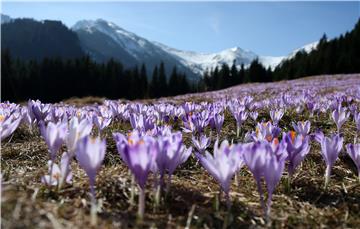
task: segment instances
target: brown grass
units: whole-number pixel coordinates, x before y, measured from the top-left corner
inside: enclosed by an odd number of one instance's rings
[[[190,210],[194,206],[191,224],[191,228],[222,228],[226,220],[228,227],[234,228],[247,227],[265,227],[265,224],[254,179],[247,169],[243,168],[238,175],[239,185],[233,184],[231,190],[232,208],[228,214],[223,197],[219,211],[214,210],[215,197],[219,191],[219,186],[197,162],[193,157],[183,166],[177,170],[172,180],[171,191],[162,202],[161,207],[155,211],[153,207],[152,176],[149,178],[147,191],[146,216],[142,224],[136,223],[136,206],[131,206],[128,201],[130,194],[130,177],[127,169],[118,156],[111,134],[115,131],[125,132],[131,128],[128,124],[114,122],[104,134],[108,142],[106,159],[101,171],[97,177],[97,197],[101,204],[98,216],[98,228],[133,227],[181,228],[185,227]],[[9,143],[3,141],[1,163],[3,180],[2,185],[2,228],[79,228],[90,227],[89,212],[88,179],[75,161],[71,162],[74,175],[73,183],[58,191],[54,189],[49,190],[40,183],[40,177],[46,173],[48,156],[46,145],[36,132],[31,134],[23,125],[15,134]],[[357,227],[360,222],[360,186],[356,176],[356,169],[349,157],[343,154],[334,166],[329,188],[326,191],[323,187],[325,166],[320,153],[320,149],[318,143],[312,143],[311,152],[297,171],[291,183],[291,191],[286,190],[286,173],[276,190],[273,199],[271,226],[276,228],[293,227],[313,228],[318,227]],[[327,134],[335,130],[334,124],[333,125],[326,115],[311,118],[313,131],[320,126]],[[235,122],[228,113],[220,139],[238,140],[235,135]],[[348,142],[352,139],[355,128],[351,120],[344,125],[343,132]],[[289,128],[290,117],[285,115],[280,125]],[[243,128],[249,130],[254,128],[255,123],[249,119]],[[190,135],[184,135],[185,144],[190,144]],[[291,116],[291,120],[301,120],[303,116]],[[265,113],[259,115],[266,117]]]

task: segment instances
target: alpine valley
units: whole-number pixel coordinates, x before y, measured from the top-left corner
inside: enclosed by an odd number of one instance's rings
[[[71,47],[80,46],[84,54],[88,54],[92,59],[98,62],[105,62],[111,59],[119,61],[126,67],[132,67],[138,65],[145,64],[149,72],[162,61],[166,67],[166,73],[170,74],[172,68],[176,66],[179,71],[185,73],[189,80],[195,80],[202,76],[205,71],[209,71],[224,64],[231,66],[234,62],[239,69],[242,63],[247,68],[252,61],[256,59],[267,68],[273,69],[284,60],[294,57],[297,51],[301,51],[309,52],[317,47],[318,42],[313,42],[295,50],[287,56],[263,56],[236,46],[216,53],[201,53],[190,51],[179,50],[158,42],[148,40],[122,28],[114,23],[101,19],[95,20],[83,20],[79,21],[69,29],[67,28],[62,28],[62,32],[72,39],[67,39],[65,42],[77,43],[72,45],[66,44],[67,47]],[[60,31],[59,27],[66,27],[63,23],[48,20],[42,21],[37,21],[26,19],[14,19],[5,15],[1,15],[2,30],[4,35],[2,39],[2,47],[7,48],[19,58],[23,58],[28,59],[33,57],[25,50],[33,48],[36,52],[36,57],[61,56],[66,53],[68,58],[73,52],[66,52],[66,47],[64,43],[55,42],[60,35],[55,33]],[[18,33],[25,29],[27,33],[39,33],[39,29],[47,23],[52,23],[50,30],[56,30],[56,32],[49,32],[47,41],[37,41],[42,45],[47,42],[53,41],[50,45],[53,49],[55,53],[41,53],[40,47],[30,47],[36,43],[27,40],[32,36],[19,36]],[[37,27],[22,26],[21,20],[28,20],[28,23],[35,23],[39,25]],[[37,31],[28,31],[35,27]],[[78,39],[74,39],[74,32]],[[54,37],[50,37],[52,33]],[[76,52],[76,56],[80,55]]]

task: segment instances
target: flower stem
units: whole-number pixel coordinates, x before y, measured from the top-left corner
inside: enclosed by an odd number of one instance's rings
[[[130,205],[134,205],[135,193],[135,176],[133,175],[131,175],[131,190],[130,199],[129,201]]]
[[[50,184],[48,185],[52,185],[52,179],[53,173],[52,175],[53,171],[54,161],[52,158],[50,168],[50,177],[49,182]]]
[[[169,191],[170,193],[171,183],[171,174],[168,174],[168,180],[166,186],[166,193],[168,196]]]
[[[143,188],[141,187],[139,187],[139,194],[138,211],[138,218],[141,222],[142,221],[144,217],[145,207],[145,192]]]
[[[260,200],[261,206],[265,214],[266,214],[265,210],[266,211],[264,200],[262,188],[260,180],[257,180],[258,191],[260,196]]]
[[[270,216],[271,210],[272,198],[272,194],[270,193],[268,193],[267,205],[266,207],[265,218],[267,223],[270,223]]]
[[[235,185],[237,188],[239,185],[238,175],[239,174],[235,173],[235,179],[234,177]]]
[[[95,188],[93,184],[90,185],[91,199],[91,225],[94,226],[97,224],[97,212],[96,199]]]
[[[331,167],[329,164],[326,168],[325,179],[325,188],[326,190],[329,182],[329,181],[331,173]]]

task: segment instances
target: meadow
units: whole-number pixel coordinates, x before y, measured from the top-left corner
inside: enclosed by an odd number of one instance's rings
[[[357,228],[360,222],[360,99],[360,74],[314,76],[290,81],[245,84],[217,91],[145,100],[108,100],[100,98],[74,98],[58,103],[48,104],[33,100],[18,104],[4,102],[0,104],[1,146],[1,227],[6,228],[215,228],[243,228],[262,227],[285,228],[318,228],[322,227],[341,228]]]

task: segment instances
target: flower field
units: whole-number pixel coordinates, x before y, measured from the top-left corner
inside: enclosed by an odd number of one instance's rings
[[[360,217],[360,74],[346,75],[318,76],[289,81],[261,84],[246,84],[218,91],[141,101],[107,100],[97,99],[73,99],[55,104],[48,104],[33,100],[18,104],[3,102],[0,107],[1,155],[1,227],[6,228],[178,228],[186,228],[299,227],[313,228],[324,227],[359,227]]]

